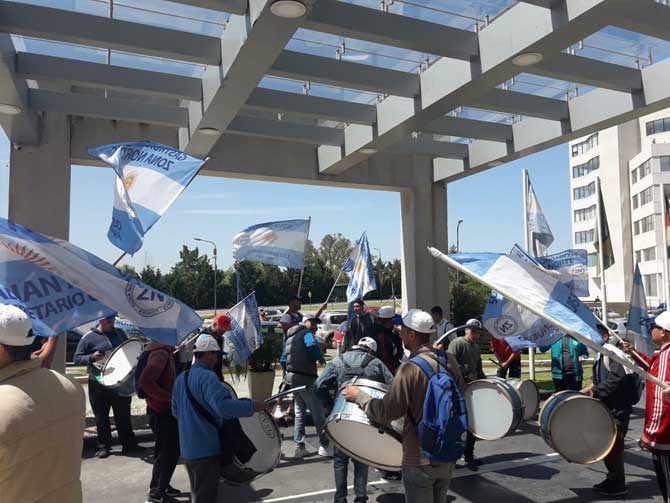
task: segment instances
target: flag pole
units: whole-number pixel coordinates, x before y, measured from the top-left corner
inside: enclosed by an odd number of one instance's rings
[[[621,357],[617,354],[609,349],[599,345],[589,338],[582,335],[559,321],[552,318],[545,313],[540,309],[526,304],[516,297],[505,292],[499,292],[508,299],[524,307],[533,313],[585,345],[595,352],[599,352],[607,356],[616,361],[625,367],[630,369],[646,379],[651,381],[664,389],[670,386],[656,377],[651,375],[640,367],[629,360]],[[474,274],[468,269],[439,250],[433,247],[428,247],[428,251],[433,257],[446,263],[450,266],[466,274],[490,289],[495,290],[496,287],[483,278]]]
[[[596,177],[597,205],[597,222],[599,255],[598,260],[601,278],[601,291],[602,297],[601,301],[602,305],[602,320],[607,327],[608,320],[607,291],[605,277],[604,246],[603,243],[603,230],[602,213],[604,210],[601,206],[602,197],[601,188],[600,177]]]
[[[112,264],[115,268],[119,262],[127,255],[127,252],[125,252]]]
[[[669,258],[668,255],[668,233],[669,229],[668,224],[668,202],[665,193],[665,184],[660,184],[663,212],[663,249],[664,265],[663,269],[664,281],[664,293],[666,308],[667,310],[670,303],[670,283],[668,263]]]
[[[303,266],[301,270],[298,288],[297,295],[299,298],[302,285],[305,267],[305,259],[304,261],[306,250],[307,242],[309,238],[309,234],[311,225],[311,215],[308,219],[308,225],[306,238],[304,247],[303,252]]]
[[[333,293],[344,270],[344,266],[343,266],[338,274],[332,287],[324,303],[324,304],[328,304],[329,300]]]
[[[524,232],[524,240],[526,251],[529,255],[534,256],[531,240],[531,237],[528,226],[528,189],[529,183],[528,172],[525,168],[522,172],[522,181],[523,187],[522,191],[523,197],[523,210]],[[529,374],[530,380],[536,380],[535,357],[535,348],[528,348],[528,354]]]

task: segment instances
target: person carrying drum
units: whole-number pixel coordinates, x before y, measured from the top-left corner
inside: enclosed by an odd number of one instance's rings
[[[503,339],[499,339],[495,337],[490,338],[491,351],[496,355],[499,363],[499,367],[496,373],[497,377],[505,379],[509,373],[509,378],[521,378],[521,359],[520,352],[512,350],[508,343]]]
[[[463,337],[459,337],[450,342],[447,351],[455,356],[466,384],[479,379],[487,378],[483,371],[479,341],[481,335],[484,331],[480,321],[476,319],[471,319],[467,321],[467,325],[476,325],[464,330],[465,334]],[[474,448],[476,437],[468,430],[464,456],[464,460],[470,470],[476,471],[481,462],[474,457]]]
[[[285,371],[284,382],[288,388],[303,386],[309,386],[306,390],[294,393],[295,414],[294,427],[294,440],[296,447],[293,458],[301,459],[308,455],[305,443],[305,412],[309,407],[320,442],[319,455],[329,456],[328,440],[323,432],[325,421],[323,410],[315,392],[313,386],[317,378],[317,363],[326,364],[320,346],[315,336],[320,319],[304,317],[302,324],[292,327],[288,332],[283,354],[280,361]]]
[[[386,384],[391,384],[393,376],[384,363],[373,355],[378,351],[377,344],[372,338],[364,337],[348,351],[330,361],[315,383],[316,391],[331,389],[339,390],[344,383],[356,377],[364,378]],[[335,447],[334,452],[334,473],[336,489],[333,503],[347,503],[347,488],[348,466],[350,457]],[[368,466],[356,460],[352,460],[354,465],[354,481],[355,503],[367,502]]]
[[[665,400],[666,392],[652,381],[646,380],[646,389],[645,423],[642,437],[639,442],[640,447],[651,452],[657,479],[664,502],[670,501],[670,404]],[[665,311],[649,322],[652,339],[656,347],[660,347],[660,351],[654,355],[646,355],[634,352],[631,343],[624,343],[624,351],[628,354],[650,374],[666,383],[670,382],[670,311]]]
[[[209,503],[218,502],[219,484],[221,465],[221,444],[218,440],[224,421],[242,417],[249,417],[264,410],[265,405],[261,402],[234,399],[229,390],[217,377],[213,371],[220,349],[216,340],[210,334],[202,334],[197,338],[194,350],[195,362],[189,371],[180,374],[174,385],[172,401],[172,412],[178,423],[181,455],[185,462],[191,487],[191,503]],[[206,416],[206,412],[216,425],[215,427]],[[204,411],[198,410],[194,402]]]
[[[582,389],[582,393],[600,400],[608,407],[614,419],[617,431],[615,443],[604,461],[608,471],[606,479],[602,482],[592,487],[598,493],[609,497],[626,495],[628,491],[625,483],[624,460],[624,439],[627,432],[633,405],[640,399],[639,386],[639,380],[634,372],[621,364],[605,355],[598,353],[594,359],[593,370],[593,384]],[[598,325],[598,330],[605,343],[604,347],[624,358],[627,358],[623,351],[609,342],[610,337],[607,328],[602,325]]]
[[[404,353],[400,336],[393,330],[394,326],[393,321],[395,314],[394,308],[390,306],[384,306],[379,309],[376,317],[375,334],[374,338],[377,347],[376,351],[376,355],[386,366],[393,375],[399,366]]]
[[[402,478],[407,503],[441,503],[445,501],[453,469],[454,463],[432,463],[423,455],[417,428],[423,417],[424,402],[429,381],[429,377],[417,363],[406,361],[400,365],[389,391],[382,399],[374,399],[357,387],[352,385],[343,390],[343,396],[348,400],[357,403],[373,421],[385,424],[400,418],[404,418],[402,442],[403,455],[402,464]],[[401,334],[402,342],[411,353],[411,358],[418,357],[427,361],[435,372],[439,372],[438,356],[429,343],[430,334],[434,331],[434,323],[429,313],[416,309],[412,309],[404,316]],[[446,369],[460,390],[465,390],[465,384],[458,365],[453,356],[447,354]]]
[[[113,411],[117,430],[121,441],[123,454],[140,453],[145,450],[137,444],[131,422],[131,396],[122,396],[116,391],[105,386],[98,381],[105,363],[106,359],[113,350],[127,340],[127,336],[123,330],[114,327],[115,314],[99,320],[98,324],[81,338],[75,351],[74,358],[75,365],[86,365],[88,373],[88,392],[90,404],[95,417],[98,446],[96,456],[100,458],[107,458],[110,454],[112,440],[109,416],[110,407]]]

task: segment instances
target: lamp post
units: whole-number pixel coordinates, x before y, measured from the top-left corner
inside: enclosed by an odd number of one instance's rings
[[[373,248],[373,250],[378,252],[379,255],[380,267],[383,268],[383,263],[381,251],[379,248]],[[382,293],[383,283],[380,278],[380,281],[381,284],[379,288],[380,294],[380,302],[383,303],[383,291]]]
[[[200,238],[194,238],[195,241],[205,242],[211,244],[213,247],[214,269],[214,314],[217,315],[217,247],[215,242],[208,240]]]

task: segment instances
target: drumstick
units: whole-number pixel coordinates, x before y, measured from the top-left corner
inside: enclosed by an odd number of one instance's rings
[[[501,364],[498,362],[490,358],[488,358],[488,360],[495,364],[497,367],[501,367]]]
[[[286,390],[276,394],[267,399],[263,402],[267,404],[277,400],[283,396],[306,390],[310,387],[307,385],[303,385]]]
[[[445,338],[448,338],[449,335],[463,329],[470,328],[480,328],[482,327],[478,324],[466,324],[451,329],[443,334],[435,343],[434,346],[440,345]]]

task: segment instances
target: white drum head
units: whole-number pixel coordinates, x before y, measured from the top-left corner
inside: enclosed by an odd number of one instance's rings
[[[137,362],[144,349],[144,344],[140,341],[131,339],[118,346],[114,352],[105,364],[101,374],[101,383],[106,386],[113,386],[119,384],[133,372],[137,364]]]
[[[386,468],[400,468],[402,459],[402,444],[388,433],[380,433],[378,428],[358,421],[342,419],[338,421],[329,421],[327,426],[330,437],[336,439],[341,448],[351,454],[355,453],[355,457],[363,462]]]
[[[585,397],[577,396],[566,400],[557,406],[552,413],[548,430],[550,432],[551,442],[555,449],[568,461],[585,464],[598,462],[610,452],[615,440],[616,429],[611,415],[604,405],[599,401]]]
[[[252,457],[244,466],[260,473],[264,473],[274,468],[279,462],[281,454],[281,440],[280,433],[270,415],[266,412],[257,413],[250,417],[243,417],[239,418],[242,429],[255,446],[256,451]]]
[[[494,440],[502,438],[507,435],[515,420],[514,409],[509,399],[495,383],[482,380],[470,383],[464,393],[468,414],[469,429],[478,438],[486,440]]]

